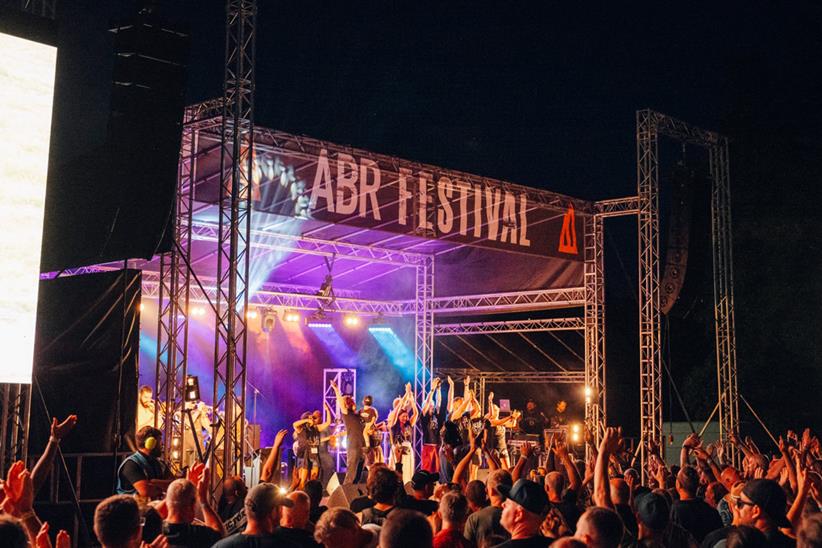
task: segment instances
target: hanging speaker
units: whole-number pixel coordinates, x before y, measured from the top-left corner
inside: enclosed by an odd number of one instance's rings
[[[675,166],[671,179],[671,200],[670,221],[668,227],[668,242],[665,256],[664,271],[660,286],[660,308],[663,314],[668,314],[678,298],[683,285],[687,268],[690,231],[693,197],[693,185],[694,173],[683,164],[679,163]]]

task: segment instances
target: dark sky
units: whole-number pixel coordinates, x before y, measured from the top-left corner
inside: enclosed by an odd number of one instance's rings
[[[625,3],[469,2],[287,2],[260,0],[257,38],[257,124],[591,199],[622,196],[635,193],[635,110],[650,107],[731,137],[731,176],[733,189],[740,388],[766,420],[779,427],[813,421],[820,427],[815,398],[820,390],[820,343],[822,339],[819,186],[822,163],[822,116],[819,109],[822,41],[822,7],[816,2],[733,2]],[[61,56],[61,66],[79,78],[63,90],[72,127],[71,154],[94,142],[105,123],[111,53],[105,30],[111,20],[132,12],[133,2],[78,0],[61,4],[62,40],[69,45]],[[612,417],[636,414],[635,283],[635,230],[631,221],[608,222],[609,402]],[[695,312],[680,322],[671,320],[670,357],[676,380],[697,417],[705,417],[715,402],[709,308],[703,297],[685,303]],[[164,13],[188,23],[193,41],[187,98],[191,103],[221,94],[224,38],[224,3],[209,1],[176,3]],[[693,292],[710,297],[709,285]],[[749,432],[757,429],[745,416]]]

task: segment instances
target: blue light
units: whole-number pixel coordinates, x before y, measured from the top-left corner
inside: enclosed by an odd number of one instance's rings
[[[310,322],[306,325],[310,328],[313,328],[330,329],[334,326],[329,322]]]
[[[407,372],[413,371],[414,359],[414,354],[402,341],[394,332],[392,328],[383,326],[373,326],[368,329],[394,366],[404,370]]]

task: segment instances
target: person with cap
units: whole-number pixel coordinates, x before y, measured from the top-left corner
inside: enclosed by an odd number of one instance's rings
[[[260,483],[249,490],[244,503],[247,520],[247,525],[243,531],[228,537],[216,543],[214,548],[272,548],[276,547],[291,548],[298,548],[298,545],[285,538],[279,529],[280,515],[280,506],[289,507],[293,506],[293,501],[280,495],[278,486],[270,483]]]
[[[635,514],[638,531],[636,541],[626,545],[626,548],[643,547],[690,548],[696,546],[696,542],[690,533],[677,525],[670,522],[670,507],[666,499],[661,493],[649,492],[641,495],[635,501]]]
[[[512,535],[510,539],[496,546],[498,548],[515,548],[548,547],[553,540],[540,535],[540,528],[547,512],[549,503],[543,488],[536,483],[529,480],[520,479],[510,488],[506,485],[501,485],[497,488],[506,498],[503,507],[500,524]]]
[[[786,516],[786,494],[776,481],[765,479],[756,479],[746,483],[735,503],[740,525],[747,525],[755,527],[765,534],[770,547],[791,547],[796,546],[796,541],[780,532],[778,528],[790,528],[791,524]]]
[[[697,497],[697,493],[700,483],[698,472],[693,466],[685,465],[676,475],[676,489],[680,499],[674,502],[671,508],[671,520],[691,533],[700,544],[708,534],[723,527],[722,521],[717,510],[709,505],[702,499]]]
[[[349,395],[343,395],[336,383],[332,380],[329,384],[335,394],[337,405],[341,412],[346,431],[346,474],[342,484],[358,483],[364,461],[364,431],[365,423],[356,408],[356,401]]]
[[[500,535],[508,538],[508,533],[500,524],[505,497],[502,492],[502,487],[511,488],[513,484],[512,476],[507,470],[497,469],[490,474],[486,482],[486,487],[490,505],[469,515],[464,528],[463,534],[466,539],[478,546],[483,545],[486,538],[492,535]]]
[[[401,496],[398,506],[418,511],[427,516],[431,515],[437,511],[438,506],[437,502],[431,499],[434,493],[434,488],[439,477],[437,473],[429,472],[425,470],[419,470],[413,474],[411,482],[412,496]]]

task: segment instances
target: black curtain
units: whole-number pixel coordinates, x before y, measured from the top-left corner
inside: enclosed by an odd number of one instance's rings
[[[78,416],[77,429],[62,443],[64,453],[108,452],[127,449],[124,436],[133,435],[136,410],[138,373],[141,272],[137,270],[121,270],[110,272],[45,280],[40,282],[36,338],[30,436],[30,452],[40,453],[49,438],[51,417],[62,419],[71,413]]]

